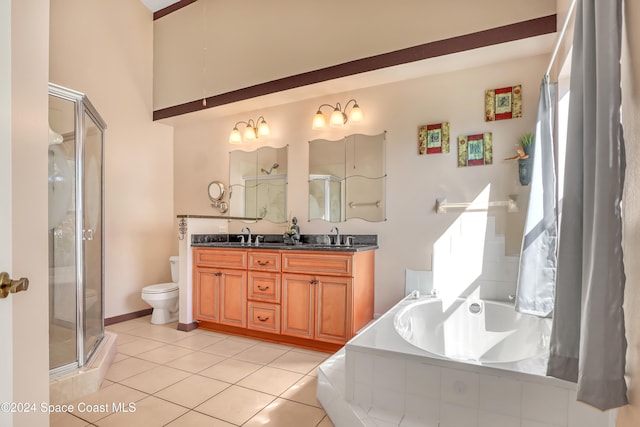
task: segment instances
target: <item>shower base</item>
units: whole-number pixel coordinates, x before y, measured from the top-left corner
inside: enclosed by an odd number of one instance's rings
[[[104,337],[88,364],[83,367],[50,379],[50,393],[49,404],[58,404],[72,401],[99,390],[103,380],[117,352],[117,334],[105,331]]]

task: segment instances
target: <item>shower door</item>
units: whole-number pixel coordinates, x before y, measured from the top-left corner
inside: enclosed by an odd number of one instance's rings
[[[49,213],[50,367],[51,373],[63,372],[85,365],[100,342],[104,334],[103,315],[103,133],[106,126],[85,95],[50,83],[49,90]]]
[[[85,108],[84,115],[84,149],[82,154],[83,178],[83,226],[82,233],[84,294],[81,300],[83,321],[83,333],[82,356],[80,362],[81,367],[88,360],[103,335],[103,294],[102,290],[103,282],[102,202],[103,198],[102,189],[103,175],[102,160],[103,134],[98,121]]]

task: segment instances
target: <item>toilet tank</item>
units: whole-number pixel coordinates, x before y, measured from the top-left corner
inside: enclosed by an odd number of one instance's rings
[[[171,256],[169,259],[170,263],[171,271],[172,282],[177,283],[179,282],[179,256]]]

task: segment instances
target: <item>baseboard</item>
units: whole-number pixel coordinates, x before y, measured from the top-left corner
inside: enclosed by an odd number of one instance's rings
[[[104,319],[104,325],[107,326],[118,323],[146,316],[151,315],[153,310],[152,308],[146,309],[130,313],[120,315]]]
[[[177,328],[177,330],[188,332],[198,328],[198,324],[197,322],[194,322],[190,323],[178,323]]]

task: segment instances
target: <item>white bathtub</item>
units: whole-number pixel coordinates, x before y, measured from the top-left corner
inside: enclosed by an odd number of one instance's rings
[[[550,319],[544,319],[516,312],[512,304],[474,299],[458,299],[449,304],[440,299],[427,299],[410,304],[398,311],[394,318],[394,325],[398,334],[412,345],[436,355],[456,360],[489,363],[509,363],[542,356],[547,353],[550,333]]]
[[[318,398],[336,427],[372,426],[427,427],[615,427],[615,411],[602,412],[576,401],[575,384],[545,376],[547,356],[545,349],[548,321],[521,316],[506,304],[474,300],[455,300],[450,306],[438,299],[422,297],[416,300],[407,297],[359,333],[339,352],[321,365],[318,374]],[[466,311],[476,302],[479,315],[469,316]]]

